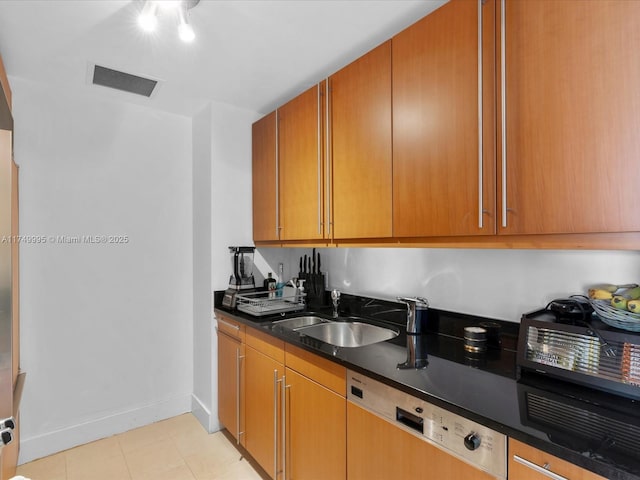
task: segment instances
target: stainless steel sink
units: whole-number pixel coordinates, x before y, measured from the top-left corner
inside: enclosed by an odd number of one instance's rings
[[[273,326],[285,328],[291,330],[297,330],[301,328],[316,325],[330,321],[321,317],[313,316],[301,316],[277,321],[273,322]]]
[[[322,341],[335,346],[344,347],[358,347],[372,344],[388,340],[397,336],[398,332],[394,330],[360,322],[355,321],[353,322],[337,322],[321,323],[299,329],[299,333]]]

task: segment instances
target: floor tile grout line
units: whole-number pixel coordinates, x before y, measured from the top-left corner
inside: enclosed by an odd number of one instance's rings
[[[64,476],[65,480],[68,480],[69,464],[68,466],[69,458],[65,451],[62,452],[65,461],[64,462]]]
[[[125,453],[122,445],[117,435],[116,437],[116,441],[121,452],[127,469],[128,475],[130,480],[133,480],[133,475],[131,471],[127,457]],[[127,432],[123,432],[125,433],[119,435],[123,435]]]

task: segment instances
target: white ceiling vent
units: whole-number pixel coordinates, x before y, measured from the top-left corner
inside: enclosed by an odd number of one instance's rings
[[[158,81],[119,71],[97,65],[94,65],[92,80],[93,84],[107,87],[147,97],[151,96],[158,83]]]

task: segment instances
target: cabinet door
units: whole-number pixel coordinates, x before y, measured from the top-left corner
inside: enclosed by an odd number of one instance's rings
[[[273,241],[279,239],[278,220],[278,208],[277,199],[278,195],[277,174],[276,112],[272,113],[255,122],[252,127],[252,171],[253,233],[254,241]]]
[[[333,238],[373,238],[390,237],[392,233],[392,161],[391,138],[391,42],[387,41],[330,77],[329,81],[330,107],[330,134],[331,146],[330,159],[332,167],[332,220]]]
[[[287,479],[327,479],[338,480],[346,478],[346,402],[345,398],[288,368],[286,368],[286,389],[287,419],[285,435],[286,439]]]
[[[218,330],[218,417],[221,423],[232,435],[239,444],[245,444],[242,434],[244,425],[242,394],[241,367],[244,348],[240,341]]]
[[[0,245],[0,282],[3,292],[0,298],[0,419],[11,417],[14,413],[13,399],[14,395],[14,384],[12,370],[13,357],[12,352],[14,341],[12,334],[12,310],[11,306],[12,294],[12,243],[3,241]],[[0,237],[9,238],[12,233],[11,225],[12,187],[11,175],[12,163],[12,132],[0,128],[0,194],[2,198],[0,202]],[[7,479],[15,472],[17,457],[16,439],[13,439],[14,444],[0,449],[0,478]],[[5,114],[1,109],[5,108],[3,95],[0,90],[0,122]]]
[[[509,455],[508,478],[511,480],[546,480],[559,476],[571,480],[605,480],[605,478],[583,469],[575,465],[548,454],[528,445],[522,443],[513,439],[509,439]]]
[[[322,103],[319,84],[303,93],[278,109],[278,148],[279,200],[281,240],[307,240],[323,238],[322,211],[323,197],[321,135],[321,107]]]
[[[505,117],[499,122],[507,128],[504,135],[506,155],[501,158],[500,186],[501,233],[518,234],[640,231],[640,216],[637,209],[637,189],[633,187],[640,183],[638,160],[640,153],[640,57],[630,45],[640,45],[640,2],[624,0],[600,1],[506,1],[504,47],[506,51],[505,68]]]
[[[278,381],[284,374],[284,365],[246,345],[245,350],[245,446],[251,455],[272,478],[276,479],[276,474],[281,468],[282,463],[281,438],[280,395],[281,385]]]
[[[394,425],[350,402],[347,403],[347,477],[351,480],[404,479],[427,480],[438,480],[442,479],[453,480],[494,480],[494,477],[469,465]]]
[[[495,234],[495,144],[494,45],[495,3],[463,0],[452,0],[393,38],[393,215],[394,237]]]
[[[12,280],[11,284],[12,296],[11,312],[12,316],[12,384],[15,392],[16,384],[20,367],[20,306],[19,283],[19,242],[14,242],[11,246],[11,258]],[[19,169],[15,162],[12,161],[11,174],[12,181],[11,220],[11,234],[15,239],[19,234]]]

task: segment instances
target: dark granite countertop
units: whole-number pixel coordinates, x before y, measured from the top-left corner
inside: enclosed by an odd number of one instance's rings
[[[425,332],[415,340],[419,351],[426,352],[427,367],[423,369],[397,369],[398,364],[407,361],[407,341],[413,339],[404,332],[405,312],[398,303],[344,295],[341,300],[341,315],[356,315],[364,317],[367,321],[396,329],[401,333],[392,340],[356,348],[336,347],[278,326],[277,322],[283,316],[255,317],[221,307],[221,292],[216,292],[215,311],[225,314],[244,324],[264,331],[287,342],[328,358],[350,369],[354,370],[554,455],[612,480],[640,480],[640,450],[633,435],[627,445],[611,441],[606,432],[607,426],[618,422],[628,426],[630,436],[640,431],[640,404],[636,401],[534,374],[519,375],[516,366],[516,349],[519,324],[431,309]],[[496,322],[501,330],[500,343],[492,345],[484,354],[469,354],[463,348],[463,327],[488,321]],[[311,310],[322,316],[330,317],[330,307],[317,306]],[[546,419],[547,411],[534,408],[540,402],[553,408]],[[558,422],[558,412],[567,419],[576,414],[576,421]]]

